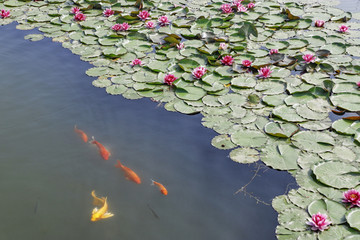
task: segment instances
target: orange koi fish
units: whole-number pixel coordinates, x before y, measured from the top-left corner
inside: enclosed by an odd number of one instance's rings
[[[107,197],[98,198],[95,194],[95,193],[94,189],[91,194],[93,196],[94,200],[93,199],[93,204],[97,206],[101,206],[102,207],[98,209],[97,207],[94,208],[92,212],[91,221],[96,221],[114,216],[114,214],[107,212],[108,208],[107,201]]]
[[[168,193],[167,189],[160,183],[157,182],[151,179],[152,183],[151,185],[155,185],[159,188],[160,192],[164,195],[167,195]]]
[[[88,142],[88,136],[84,133],[85,132],[77,128],[76,124],[74,127],[74,131],[78,134],[79,134],[82,139],[84,142]]]
[[[97,146],[99,149],[100,154],[104,160],[108,160],[110,158],[108,157],[112,155],[111,154],[102,144],[95,140],[93,136],[92,138],[93,140],[90,142],[93,144],[97,145]]]
[[[140,178],[134,171],[127,167],[121,164],[121,163],[118,159],[117,161],[117,165],[116,163],[115,167],[120,168],[121,168],[125,175],[125,177],[126,179],[134,182],[138,184],[142,183]]]

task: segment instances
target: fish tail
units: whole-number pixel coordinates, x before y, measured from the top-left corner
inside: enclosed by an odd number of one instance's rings
[[[95,140],[94,136],[91,137],[92,141],[91,139],[90,143],[94,143],[95,141]]]
[[[149,179],[151,180],[151,186],[154,185],[155,185],[155,181],[153,179]]]
[[[121,162],[119,161],[121,160],[117,160],[117,162],[114,166],[118,168],[121,168],[122,166]]]

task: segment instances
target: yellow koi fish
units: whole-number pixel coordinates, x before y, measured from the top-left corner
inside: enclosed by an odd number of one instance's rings
[[[95,191],[93,190],[91,194],[93,196],[94,200],[93,199],[93,204],[100,207],[99,209],[96,207],[94,208],[92,212],[91,221],[96,221],[114,216],[114,214],[107,212],[108,210],[107,198],[105,197],[99,198],[95,195]]]

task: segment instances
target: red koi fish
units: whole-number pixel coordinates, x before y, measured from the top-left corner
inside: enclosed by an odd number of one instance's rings
[[[160,192],[164,195],[167,195],[168,193],[167,189],[160,183],[157,182],[151,179],[152,183],[151,185],[155,185],[159,188]]]
[[[117,165],[116,163],[115,167],[120,168],[121,168],[125,175],[125,177],[126,179],[134,182],[138,184],[142,183],[140,178],[134,171],[127,167],[121,164],[121,163],[118,159],[117,161]]]
[[[85,132],[77,128],[76,124],[74,127],[74,131],[78,134],[79,134],[82,139],[84,142],[88,142],[88,136],[84,133]]]
[[[95,137],[92,137],[93,141],[92,139],[91,143],[96,145],[99,149],[100,154],[104,160],[108,160],[109,158],[110,155],[111,157],[111,153],[100,143],[93,138]]]

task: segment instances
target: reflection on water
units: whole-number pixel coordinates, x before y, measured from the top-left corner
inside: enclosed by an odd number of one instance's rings
[[[2,215],[0,222],[1,240],[40,239],[85,239],[168,240],[271,239],[275,239],[276,213],[270,206],[259,204],[253,199],[242,194],[232,195],[250,180],[256,167],[237,164],[227,158],[228,152],[213,148],[209,141],[216,134],[200,125],[200,115],[189,116],[168,112],[147,99],[132,101],[106,94],[104,90],[91,87],[92,78],[85,76],[85,70],[91,66],[81,61],[67,50],[47,39],[35,43],[23,40],[23,36],[30,32],[17,31],[13,25],[1,27],[0,44],[0,76],[0,203]],[[270,170],[262,172],[246,189],[269,204],[273,197],[284,193],[288,184],[294,180],[287,173]],[[94,223],[90,221],[92,207],[92,189],[100,196],[107,196],[108,207],[115,216]],[[102,159],[95,145],[84,142],[74,131],[74,124],[103,144],[113,155],[106,161]],[[117,159],[135,171],[142,178],[142,185],[125,180],[120,169],[114,167]],[[165,185],[169,192],[167,196],[162,195],[156,187],[150,186],[151,178]]]

